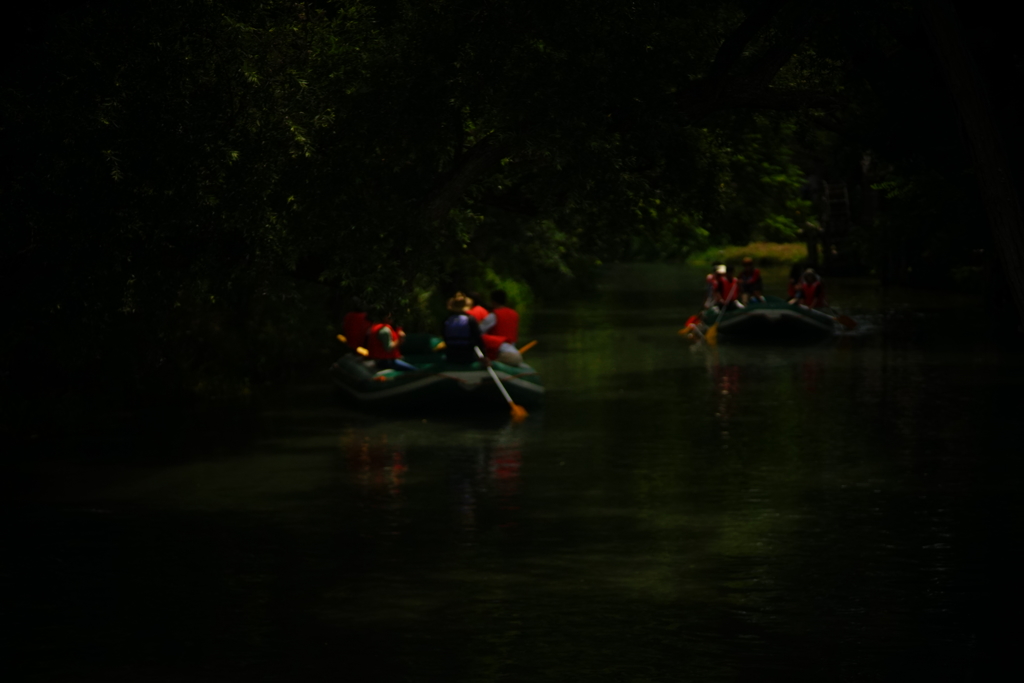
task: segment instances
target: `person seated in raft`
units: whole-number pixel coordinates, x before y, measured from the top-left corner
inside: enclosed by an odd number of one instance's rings
[[[444,323],[444,331],[445,353],[448,361],[454,363],[473,363],[478,359],[474,347],[485,349],[478,322],[469,312],[470,306],[466,296],[460,292],[447,301],[447,308],[450,314]],[[485,364],[490,361],[485,359]]]
[[[789,276],[787,292],[787,299],[792,299],[796,294],[796,287],[800,283],[805,266],[799,263],[795,263],[791,268]]]
[[[728,310],[745,307],[738,301],[739,293],[739,280],[732,275],[730,266],[722,264],[716,267],[716,277],[714,285],[714,307],[720,310],[723,306]]]
[[[489,313],[488,309],[482,304],[484,298],[476,291],[467,293],[466,297],[468,308],[466,312],[474,318],[479,323],[483,321]]]
[[[708,273],[705,278],[705,282],[706,296],[703,308],[708,309],[714,304],[715,283],[718,275],[718,267],[724,265],[720,261],[716,261],[711,264],[711,272]]]
[[[367,315],[360,299],[353,296],[351,305],[352,309],[344,315],[342,322],[342,333],[346,339],[346,345],[353,350],[366,345],[366,334],[370,324],[367,319]]]
[[[377,370],[392,369],[402,371],[413,371],[418,369],[413,365],[401,359],[400,346],[405,338],[405,332],[393,326],[390,312],[382,315],[369,314],[370,326],[366,333],[367,359],[372,361]]]
[[[520,366],[523,362],[522,356],[515,345],[518,340],[518,332],[519,316],[517,312],[507,305],[507,293],[503,290],[498,289],[491,292],[491,311],[480,323],[480,328],[489,358],[511,366]]]
[[[746,305],[752,299],[757,302],[763,302],[763,283],[760,270],[754,266],[754,260],[750,257],[744,257],[742,261],[744,267],[739,276],[741,291],[741,302]]]
[[[789,301],[790,304],[800,304],[813,309],[821,306],[826,305],[822,281],[812,268],[807,268],[803,274],[800,283],[795,286],[795,294]]]

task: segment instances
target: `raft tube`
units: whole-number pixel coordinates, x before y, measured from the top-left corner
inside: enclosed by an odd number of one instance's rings
[[[356,354],[346,354],[330,366],[329,375],[348,401],[360,407],[386,411],[416,409],[463,410],[468,408],[486,410],[508,408],[507,404],[482,363],[463,364],[449,363],[442,352],[430,351],[441,342],[440,338],[410,333],[403,345],[403,359],[417,367],[417,371],[374,370],[372,364]],[[510,366],[494,361],[491,366],[514,402],[529,409],[539,407],[544,395],[544,388],[536,371],[528,365]]]

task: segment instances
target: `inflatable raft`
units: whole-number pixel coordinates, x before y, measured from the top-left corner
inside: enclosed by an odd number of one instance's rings
[[[361,407],[385,410],[414,409],[507,409],[507,404],[482,363],[464,364],[449,363],[442,352],[433,350],[441,343],[441,338],[420,334],[409,334],[403,346],[403,359],[417,367],[416,371],[375,370],[372,363],[353,353],[343,356],[331,365],[329,372],[331,378],[350,402]],[[544,395],[544,388],[536,371],[526,364],[516,367],[493,361],[492,368],[515,403],[529,409],[539,406]]]
[[[751,302],[745,308],[726,311],[719,321],[719,312],[715,310],[704,311],[701,320],[701,333],[718,321],[718,335],[723,340],[747,342],[807,342],[819,340],[832,335],[838,330],[836,319],[820,311],[796,304],[791,304],[778,297],[766,296],[764,302]]]

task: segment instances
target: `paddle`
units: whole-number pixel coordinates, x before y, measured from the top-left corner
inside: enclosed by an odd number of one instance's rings
[[[732,287],[728,295],[724,298],[720,312],[717,320],[705,333],[704,338],[707,344],[714,346],[717,344],[718,327],[729,305],[735,298],[738,286],[738,283],[734,278]]]
[[[368,350],[363,347],[357,347],[355,350],[357,354],[364,356],[368,356]],[[347,344],[347,339],[343,334],[338,334],[337,339],[341,342]]]
[[[534,340],[522,346],[519,350],[518,348],[520,354],[524,354],[524,353],[532,348],[537,345],[538,341]]]
[[[857,328],[857,322],[848,316],[839,314],[831,306],[827,306],[828,309],[834,313],[833,319],[835,320],[848,330],[853,330]]]
[[[479,347],[473,346],[478,358],[485,362],[485,367],[511,409],[511,416],[514,421],[523,421],[528,415],[526,409],[514,403],[510,396],[493,369],[486,361],[485,356]]]

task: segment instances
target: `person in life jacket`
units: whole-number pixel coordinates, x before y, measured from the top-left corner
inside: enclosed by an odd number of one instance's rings
[[[473,317],[479,323],[484,320],[489,313],[488,309],[482,304],[483,298],[478,292],[469,292],[465,297],[467,301],[468,308],[466,312]]]
[[[366,348],[368,352],[367,358],[374,363],[377,370],[392,369],[403,371],[409,371],[418,370],[415,366],[403,360],[399,348],[406,335],[401,329],[393,326],[390,314],[376,315],[369,315],[370,326],[366,333]]]
[[[705,278],[705,284],[706,296],[703,308],[708,309],[714,304],[715,300],[714,296],[715,292],[715,284],[718,274],[718,267],[725,265],[718,261],[716,261],[711,264],[711,272],[708,273]]]
[[[743,304],[739,302],[740,284],[739,280],[731,274],[731,268],[724,264],[716,267],[716,276],[714,284],[714,305],[720,309],[724,306],[727,310],[735,308],[743,308]]]
[[[821,306],[826,305],[824,290],[820,276],[816,274],[813,269],[807,268],[804,272],[802,277],[800,283],[795,286],[795,294],[789,301],[790,305],[798,303],[813,309]]]
[[[787,294],[787,299],[792,299],[796,294],[796,288],[798,284],[800,284],[804,268],[805,267],[798,263],[792,266],[789,274]]]
[[[370,324],[367,319],[367,315],[361,301],[356,297],[352,297],[352,310],[346,313],[342,321],[342,332],[346,339],[347,346],[353,350],[366,345],[366,334]]]
[[[469,312],[470,306],[466,296],[460,292],[447,301],[447,308],[450,313],[449,317],[444,321],[444,328],[445,354],[448,361],[454,363],[472,363],[478,360],[474,347],[484,349],[484,343],[478,322]],[[485,363],[491,362],[485,358]]]
[[[507,295],[505,291],[499,289],[491,292],[492,311],[480,322],[480,327],[489,357],[505,364],[519,367],[523,362],[521,354],[515,346],[518,340],[519,314],[507,305]]]
[[[742,261],[744,267],[739,276],[741,291],[741,300],[743,304],[747,304],[752,299],[760,302],[764,302],[763,289],[763,283],[760,270],[754,267],[754,260],[750,257],[744,257]]]

